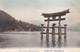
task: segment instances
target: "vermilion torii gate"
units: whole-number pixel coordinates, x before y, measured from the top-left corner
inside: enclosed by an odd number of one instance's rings
[[[68,12],[69,14],[69,9],[59,12],[53,13],[42,13],[42,17],[43,16],[48,19],[44,20],[46,23],[47,21],[47,27],[44,27],[44,24],[41,24],[41,29],[42,27],[41,34],[41,39],[43,39],[43,34],[46,34],[46,38],[49,38],[49,34],[51,34],[52,34],[52,35],[55,39],[55,35],[58,35],[58,38],[61,38],[61,34],[62,36],[63,34],[65,39],[66,37],[67,32],[66,34],[66,29],[67,27],[66,26],[68,25],[64,24],[64,27],[61,27],[61,21],[64,20],[65,20],[65,18],[61,18],[61,16],[65,16]],[[50,23],[50,21],[58,21],[58,26],[56,26],[56,23],[53,23],[52,26],[53,27],[49,27]],[[56,33],[55,28],[58,28],[58,33]],[[64,29],[64,33],[61,32],[61,29]],[[52,32],[50,33],[49,30],[51,28],[52,30]],[[46,32],[44,32],[44,30],[42,29],[46,28]]]

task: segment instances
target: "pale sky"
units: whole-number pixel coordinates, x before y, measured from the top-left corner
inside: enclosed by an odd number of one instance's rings
[[[70,13],[65,16],[63,16],[67,19],[63,22],[65,23],[69,25],[69,26],[78,22],[80,22],[80,5],[79,7],[80,3],[80,0],[0,0],[0,9],[7,12],[8,13],[16,19],[19,20],[25,21],[31,23],[41,25],[39,24],[46,23],[45,21],[44,23],[44,19],[46,19],[42,16],[40,15],[45,12],[50,13],[57,12],[65,10],[69,8],[70,9]]]

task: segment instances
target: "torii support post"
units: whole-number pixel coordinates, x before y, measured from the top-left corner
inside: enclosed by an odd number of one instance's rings
[[[53,25],[52,23],[52,38],[55,38],[55,24],[56,26],[55,22]]]
[[[46,38],[49,38],[49,21],[50,17],[48,17],[47,26],[46,34]]]
[[[61,20],[61,16],[59,16],[59,20],[58,27],[59,25],[58,32],[58,38],[61,38],[61,22],[60,18]]]
[[[41,39],[43,39],[43,34],[44,28],[44,24],[41,24]]]
[[[66,32],[67,28],[67,24],[64,24],[64,38],[66,38],[67,33]]]
[[[55,25],[57,24],[53,23],[52,26],[52,47],[55,47]]]
[[[50,17],[48,17],[47,25],[46,34],[46,38],[47,48],[49,45],[49,24],[50,20],[49,22]]]
[[[61,41],[62,43],[61,39],[62,35],[61,37],[61,19],[60,21],[61,16],[59,16],[59,20],[58,27],[59,25],[58,32],[58,45],[60,48],[61,45]]]

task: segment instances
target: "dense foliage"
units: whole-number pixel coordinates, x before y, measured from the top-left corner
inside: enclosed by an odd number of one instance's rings
[[[32,24],[25,22],[24,22],[20,20],[19,21],[12,17],[12,16],[1,10],[0,11],[0,31],[23,31],[21,30],[28,31],[40,31],[41,30],[40,26]]]

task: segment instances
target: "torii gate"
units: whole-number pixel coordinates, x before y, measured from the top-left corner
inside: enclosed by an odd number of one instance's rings
[[[67,34],[66,31],[67,26],[66,28],[67,25],[65,23],[64,26],[65,27],[61,27],[61,20],[65,20],[65,18],[61,18],[61,16],[65,16],[67,13],[71,13],[69,11],[69,9],[59,12],[53,13],[42,13],[42,17],[43,16],[48,19],[44,20],[46,23],[47,21],[47,27],[44,27],[44,24],[41,24],[41,29],[42,27],[41,34],[41,40],[43,38],[43,34],[46,34],[46,38],[48,38],[50,33],[51,34],[52,34],[53,37],[55,37],[55,35],[58,35],[58,38],[61,38],[61,34],[62,36],[63,34],[65,39]],[[58,21],[58,26],[54,26],[57,24],[53,23],[52,26],[53,27],[49,27],[50,23],[50,21]],[[58,28],[58,33],[55,32],[55,28]],[[52,29],[52,33],[49,32],[49,28],[50,28]],[[61,29],[63,28],[64,29],[64,33],[61,32]],[[42,32],[44,31],[43,28],[46,28],[46,32]],[[56,18],[57,17],[59,18]]]

